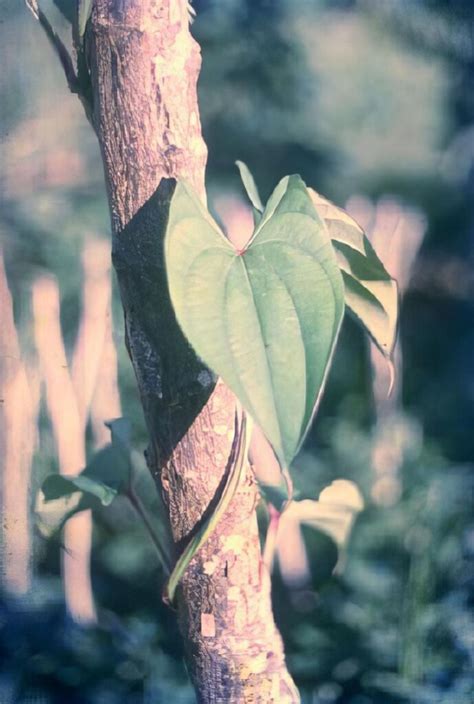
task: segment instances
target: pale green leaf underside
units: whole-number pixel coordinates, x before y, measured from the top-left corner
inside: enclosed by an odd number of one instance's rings
[[[362,229],[352,217],[312,189],[309,190],[314,204],[320,216],[324,219],[335,248],[339,265],[343,274],[345,289],[345,302],[348,308],[365,328],[377,346],[386,357],[391,357],[396,337],[398,314],[398,290],[396,281],[390,277]]]
[[[226,239],[207,212],[185,184],[178,183],[172,200],[165,247],[166,265],[171,298],[179,323],[196,352],[231,388],[271,443],[283,468],[289,466],[305,435],[323,386],[344,310],[342,279],[326,229],[315,211],[305,185],[298,176],[292,176],[282,180],[275,190],[245,251],[239,255]]]
[[[325,223],[327,227],[330,236],[333,241],[340,242],[349,246],[360,253],[365,256],[364,231],[358,224],[344,209],[340,208],[311,188],[308,188],[313,203],[318,213]]]

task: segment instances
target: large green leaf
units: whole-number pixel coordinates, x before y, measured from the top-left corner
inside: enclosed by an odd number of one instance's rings
[[[339,265],[343,274],[345,289],[345,301],[348,308],[356,318],[362,324],[384,356],[391,358],[396,338],[398,315],[398,289],[396,281],[392,279],[381,262],[361,227],[342,209],[336,206],[312,189],[308,189],[318,213],[324,219],[335,248]]]
[[[165,244],[166,267],[171,298],[178,321],[196,352],[229,386],[272,445],[282,467],[287,467],[300,447],[320,397],[334,349],[344,309],[343,282],[326,228],[315,210],[305,185],[299,176],[289,176],[280,182],[270,198],[252,238],[241,253],[234,249],[188,185],[178,182],[171,204]]]

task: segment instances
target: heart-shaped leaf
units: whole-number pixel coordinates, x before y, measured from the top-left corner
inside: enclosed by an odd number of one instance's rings
[[[385,357],[391,358],[396,338],[398,315],[398,289],[396,281],[390,277],[361,227],[342,209],[336,206],[312,189],[308,189],[319,215],[324,219],[335,248],[339,265],[343,274],[345,289],[345,302],[349,310],[364,327]]]
[[[235,251],[188,185],[178,182],[171,204],[165,243],[165,257],[170,294],[178,321],[195,351],[211,369],[222,377],[269,440],[283,468],[288,467],[299,448],[314,414],[328,371],[344,310],[343,282],[326,228],[315,210],[305,185],[299,176],[289,176],[279,183],[269,200],[253,236],[243,251]]]

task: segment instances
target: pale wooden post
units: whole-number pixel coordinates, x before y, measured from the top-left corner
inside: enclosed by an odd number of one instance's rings
[[[0,478],[0,513],[1,517],[0,546],[0,583],[6,593],[16,596],[27,595],[31,585],[31,536],[29,512],[30,506],[30,484],[32,459],[36,444],[37,431],[38,397],[34,392],[36,384],[32,370],[28,370],[23,359],[13,314],[13,306],[4,266],[3,255],[0,249],[0,455],[1,459]]]
[[[69,370],[60,325],[60,299],[57,283],[53,278],[44,276],[34,282],[32,294],[35,335],[35,341],[46,390],[46,399],[57,451],[60,473],[66,476],[78,474],[84,467],[86,460],[85,453],[84,428]],[[90,556],[92,537],[92,524],[90,511],[84,511],[69,519],[64,529],[64,539],[65,549],[62,553],[62,564],[65,599],[68,610],[74,620],[86,624],[96,621],[96,614],[92,590],[90,572]]]

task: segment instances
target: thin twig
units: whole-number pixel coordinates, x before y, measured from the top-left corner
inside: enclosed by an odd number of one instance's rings
[[[168,575],[171,571],[171,566],[170,559],[157,534],[150,520],[146,509],[143,505],[141,500],[131,485],[130,486],[126,495],[130,502],[141,519],[152,541],[160,561]]]
[[[71,56],[58,34],[56,33],[48,19],[35,0],[25,0],[27,6],[38,21],[43,29],[47,37],[54,49],[62,66],[70,91],[76,94],[80,94],[80,88],[78,79]]]

